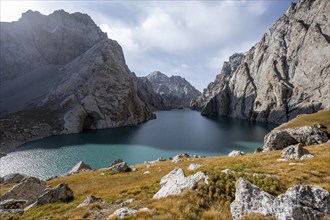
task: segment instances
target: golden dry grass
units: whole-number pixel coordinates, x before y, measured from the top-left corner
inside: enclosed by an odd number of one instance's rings
[[[177,196],[171,196],[161,199],[152,199],[152,197],[160,188],[159,183],[160,179],[169,172],[176,167],[180,167],[184,169],[185,173],[189,175],[197,171],[188,171],[187,168],[191,163],[196,163],[204,165],[199,170],[203,171],[210,175],[218,174],[222,169],[230,169],[247,174],[259,173],[275,175],[280,181],[283,188],[279,193],[283,193],[288,188],[298,184],[312,184],[319,185],[330,191],[330,143],[306,147],[316,157],[308,160],[298,161],[277,161],[280,156],[280,151],[267,152],[255,154],[249,154],[238,157],[214,157],[194,159],[187,159],[176,164],[169,161],[154,163],[148,169],[147,164],[136,165],[137,171],[125,173],[121,173],[109,172],[103,175],[101,170],[76,174],[71,176],[57,178],[46,182],[53,187],[62,182],[67,182],[74,192],[75,197],[73,201],[69,203],[59,203],[44,205],[40,207],[31,209],[22,216],[8,216],[7,219],[44,219],[51,216],[53,220],[59,219],[63,220],[68,219],[106,219],[115,209],[119,207],[118,203],[134,197],[135,201],[127,207],[140,208],[147,207],[153,211],[150,213],[139,213],[127,219],[202,219],[206,220],[211,219],[231,219],[230,211],[229,207],[230,201],[215,201],[199,195],[198,191],[189,191]],[[328,119],[328,115],[330,111],[325,111],[308,116],[314,118],[313,120],[304,115],[295,120],[289,126],[298,126],[319,123],[330,126]],[[105,202],[105,204],[93,204],[87,207],[75,209],[88,195],[93,195],[101,197]],[[0,193],[4,192],[10,188],[10,185],[5,185],[1,184]],[[259,216],[249,216],[245,219],[266,219]],[[151,174],[142,174],[149,169]],[[291,163],[299,163],[295,165],[288,165]]]

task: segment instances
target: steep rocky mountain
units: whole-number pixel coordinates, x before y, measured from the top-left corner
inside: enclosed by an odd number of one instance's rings
[[[197,98],[201,93],[196,89],[187,81],[183,78],[179,76],[173,76],[169,77],[158,71],[156,71],[149,74],[145,77],[144,81],[147,79],[150,83],[152,87],[156,94],[160,95],[163,100],[165,107],[174,108],[178,108],[182,107],[184,108],[189,107],[191,101]]]
[[[121,47],[117,42],[109,39],[96,25],[88,15],[78,13],[70,14],[61,10],[47,16],[42,15],[38,12],[27,11],[19,21],[10,23],[1,23],[1,119],[0,123],[1,133],[1,140],[0,151],[8,151],[13,147],[30,140],[55,134],[76,133],[86,129],[94,129],[133,125],[137,124],[155,117],[145,104],[141,101],[136,92],[133,80],[134,76],[127,67]]]
[[[203,115],[220,115],[259,121],[279,123],[285,122],[302,113],[311,113],[323,109],[330,108],[330,61],[329,57],[330,45],[330,2],[325,0],[301,0],[297,3],[292,3],[287,11],[264,35],[261,40],[244,55],[234,54],[224,65],[221,72],[216,78],[204,91],[202,96],[198,98],[192,103],[191,107],[201,111]]]

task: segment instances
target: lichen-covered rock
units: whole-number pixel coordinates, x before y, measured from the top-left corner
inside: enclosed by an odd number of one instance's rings
[[[330,214],[330,195],[328,191],[321,187],[317,186],[299,185],[288,189],[285,193],[281,195],[276,198],[274,204],[274,208],[275,216],[280,220],[284,220],[288,219],[297,220],[303,219],[318,220],[326,214]]]
[[[281,157],[284,159],[289,160],[295,159],[296,160],[300,159],[301,157],[307,154],[309,154],[309,151],[306,149],[304,149],[302,144],[300,143],[296,145],[292,145],[283,149],[281,153]]]
[[[41,195],[45,192],[46,189],[49,189],[49,187],[45,185],[45,183],[34,177],[28,177],[19,183],[15,185],[7,192],[0,196],[0,201],[9,200],[7,199],[21,200],[25,200],[27,201],[25,205],[25,206],[35,202],[39,197]]]
[[[265,122],[283,123],[303,113],[312,113],[324,109],[330,108],[330,81],[329,72],[330,68],[329,57],[330,43],[329,39],[330,33],[330,13],[330,3],[326,0],[301,0],[296,3],[292,4],[285,14],[264,34],[261,40],[244,55],[235,54],[224,64],[220,74],[216,78],[214,82],[210,83],[203,93],[196,101],[192,102],[192,108],[201,110],[203,115],[220,115]]]
[[[230,157],[234,157],[238,156],[245,155],[245,153],[241,151],[234,150],[227,155]]]
[[[316,126],[305,126],[296,128],[282,129],[281,128],[284,124],[279,127],[274,129],[264,137],[264,145],[263,147],[264,151],[271,150],[276,150],[283,149],[291,145],[301,144],[302,146],[306,146],[324,143],[328,141],[328,134],[320,128]]]
[[[126,172],[131,171],[131,169],[127,164],[126,162],[120,162],[122,163],[117,163],[105,169],[108,171],[110,170],[122,172]]]
[[[92,195],[90,196],[89,196],[79,205],[76,207],[79,208],[84,207],[96,202],[100,203],[104,203],[104,201],[99,197],[97,197],[93,195]]]
[[[180,168],[175,168],[175,169],[165,176],[160,180],[161,189],[152,197],[155,198],[161,198],[166,197],[170,195],[174,195],[179,194],[188,189],[195,189],[200,181],[206,183],[208,178],[203,172],[198,172],[190,176],[186,177],[185,176],[182,169]]]
[[[66,183],[60,183],[60,184],[53,188],[49,189],[46,190],[45,193],[42,194],[33,205],[34,206],[38,205],[42,205],[50,203],[59,202],[67,202],[72,200],[73,198],[73,192],[70,188]]]
[[[66,175],[70,175],[80,172],[92,170],[92,168],[87,164],[82,161],[79,162],[71,169],[66,173]]]
[[[129,216],[136,214],[139,211],[125,207],[122,208],[118,209],[114,212],[114,213],[110,215],[108,219],[112,219],[116,217],[116,218],[121,219],[122,219]]]
[[[27,202],[26,200],[19,200],[13,199],[9,199],[7,200],[1,201],[0,204],[0,209],[20,209],[24,208],[24,207]]]
[[[12,173],[14,174],[9,174],[4,176],[2,182],[5,183],[18,183],[22,181],[23,179],[27,177],[27,175],[18,173]]]
[[[235,200],[231,203],[230,207],[232,216],[234,220],[242,218],[245,214],[261,214],[265,216],[272,216],[274,213],[274,209],[273,204],[275,197],[261,190],[261,189],[247,181],[241,178],[236,182],[236,187]]]
[[[328,191],[321,187],[308,185],[300,185],[290,188],[284,193],[275,198],[244,179],[240,178],[236,183],[236,188],[235,199],[230,206],[233,220],[240,219],[245,215],[254,214],[260,214],[264,216],[270,216],[275,217],[279,220],[300,220],[304,219],[315,220],[319,220],[324,216],[330,214],[330,195]]]

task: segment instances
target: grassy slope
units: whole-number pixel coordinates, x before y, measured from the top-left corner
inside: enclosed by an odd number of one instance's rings
[[[153,210],[152,212],[154,219],[231,219],[230,215],[229,206],[231,199],[217,199],[212,195],[202,195],[202,188],[198,191],[190,191],[178,196],[171,196],[167,198],[156,200],[152,199],[153,194],[160,188],[159,181],[162,177],[176,167],[180,167],[184,169],[185,173],[189,175],[197,171],[187,171],[187,168],[191,162],[205,165],[199,169],[212,176],[220,175],[220,171],[227,168],[247,174],[260,173],[275,175],[276,180],[280,181],[280,187],[270,190],[272,194],[276,195],[285,191],[290,187],[299,184],[316,184],[322,186],[330,192],[330,172],[329,168],[330,160],[330,143],[321,145],[306,147],[316,157],[312,159],[301,161],[280,162],[275,160],[280,158],[280,151],[269,152],[256,154],[250,154],[234,158],[224,157],[212,157],[203,159],[185,160],[176,164],[169,161],[156,163],[147,169],[147,164],[137,165],[137,171],[126,173],[109,173],[101,175],[102,171],[98,171],[82,173],[67,177],[63,177],[49,181],[48,185],[55,186],[61,182],[66,182],[73,189],[75,197],[74,201],[67,203],[60,203],[45,205],[38,208],[31,209],[22,216],[11,216],[23,219],[43,219],[48,216],[52,216],[52,219],[95,219],[96,217],[106,219],[118,206],[118,202],[133,198],[137,200],[129,206],[138,208],[147,207]],[[301,116],[290,123],[291,127],[309,124],[320,123],[330,127],[330,111],[324,111],[322,112],[307,116]],[[86,197],[91,194],[102,197],[106,202],[104,205],[93,204],[84,208],[76,209],[75,207],[83,201]],[[151,219],[151,215],[147,213],[140,213],[136,216],[131,219]],[[9,185],[2,185],[0,189],[1,194],[11,186]],[[265,184],[269,184],[271,189],[273,183],[261,180]],[[304,165],[288,165],[293,162],[301,163]],[[150,174],[142,174],[149,169]],[[107,211],[101,211],[101,208],[106,208]]]

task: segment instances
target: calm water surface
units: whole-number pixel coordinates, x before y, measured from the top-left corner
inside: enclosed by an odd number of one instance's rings
[[[0,159],[1,176],[15,172],[23,173],[45,179],[55,175],[62,175],[78,162],[82,160],[91,166],[96,169],[108,166],[114,160],[120,158],[124,159],[130,165],[141,163],[147,160],[154,160],[159,157],[172,157],[179,153],[195,154],[209,156],[224,155],[235,149],[247,152],[253,152],[255,148],[262,145],[264,135],[274,128],[274,124],[255,123],[241,120],[226,118],[211,118],[201,116],[199,112],[188,110],[156,111],[157,119],[149,121],[138,126],[89,131],[78,134],[49,137],[41,140],[28,143],[24,145],[17,150]]]

